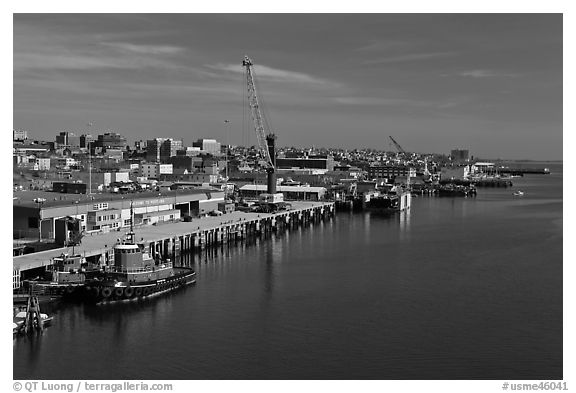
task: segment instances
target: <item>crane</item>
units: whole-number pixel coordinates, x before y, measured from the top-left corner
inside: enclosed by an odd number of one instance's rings
[[[242,62],[242,66],[246,68],[246,77],[248,92],[248,100],[255,129],[260,152],[263,156],[266,163],[268,201],[273,202],[282,202],[282,194],[276,194],[275,142],[276,136],[271,132],[267,126],[267,122],[261,110],[254,77],[254,64],[248,56],[245,56]]]
[[[396,142],[392,136],[389,136],[390,139],[396,148],[400,153],[406,153],[406,151]]]

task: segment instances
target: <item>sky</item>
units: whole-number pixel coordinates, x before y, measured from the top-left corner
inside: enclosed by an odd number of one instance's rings
[[[59,131],[96,134],[109,130],[125,135],[130,141],[160,137],[175,137],[190,145],[198,138],[215,138],[224,143],[256,145],[254,128],[246,102],[247,87],[242,60],[246,54],[253,60],[258,91],[279,146],[393,149],[387,136],[392,135],[406,151],[447,154],[454,148],[468,149],[475,157],[546,160],[562,160],[563,26],[562,14],[13,14],[13,127],[28,130],[31,138],[53,140]]]

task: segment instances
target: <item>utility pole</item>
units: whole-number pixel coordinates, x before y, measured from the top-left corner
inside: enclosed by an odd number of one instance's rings
[[[231,122],[228,120],[224,120],[225,126],[225,141],[226,147],[225,168],[225,174],[226,180],[225,187],[225,200],[228,194],[228,164],[229,144],[229,129],[228,124]]]
[[[91,167],[91,137],[90,140],[88,140],[88,144],[89,162],[89,195],[93,194],[92,193],[92,189],[91,172],[92,168]],[[94,124],[90,122],[86,125],[88,126],[88,130],[90,130],[90,127]],[[88,134],[89,135],[91,136],[91,134],[89,131]]]

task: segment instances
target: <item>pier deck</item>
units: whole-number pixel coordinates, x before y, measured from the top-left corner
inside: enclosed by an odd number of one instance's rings
[[[231,228],[241,227],[245,228],[248,225],[258,225],[278,219],[284,219],[296,215],[315,213],[320,210],[334,213],[334,202],[305,202],[291,202],[292,206],[291,210],[274,213],[253,213],[236,211],[218,216],[197,218],[189,222],[180,221],[163,223],[158,225],[140,226],[135,228],[136,238],[138,242],[142,241],[149,246],[152,253],[162,253],[165,241],[173,241],[177,238],[182,238],[181,244],[177,248],[181,250],[187,250],[198,245],[190,242],[191,237],[196,237],[197,241],[206,241],[206,234],[212,234],[216,231],[223,233],[230,233]],[[128,231],[126,227],[119,231],[114,231],[85,236],[82,240],[82,244],[75,247],[75,253],[88,257],[98,255],[103,255],[111,253],[115,243]],[[52,263],[52,259],[59,256],[63,253],[72,253],[72,247],[66,247],[13,257],[13,267],[15,271],[23,271],[49,265]],[[229,232],[221,232],[226,229]]]

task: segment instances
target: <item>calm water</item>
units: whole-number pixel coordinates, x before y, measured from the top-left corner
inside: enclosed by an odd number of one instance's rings
[[[553,175],[534,175],[516,179],[514,189],[526,191],[524,198],[513,197],[510,189],[480,189],[476,199],[414,198],[411,213],[394,217],[340,213],[331,221],[245,245],[222,249],[187,260],[197,268],[198,284],[163,297],[130,304],[89,307],[69,305],[55,310],[55,323],[40,336],[14,339],[14,378],[19,379],[483,379],[562,379],[562,174],[552,165]]]

